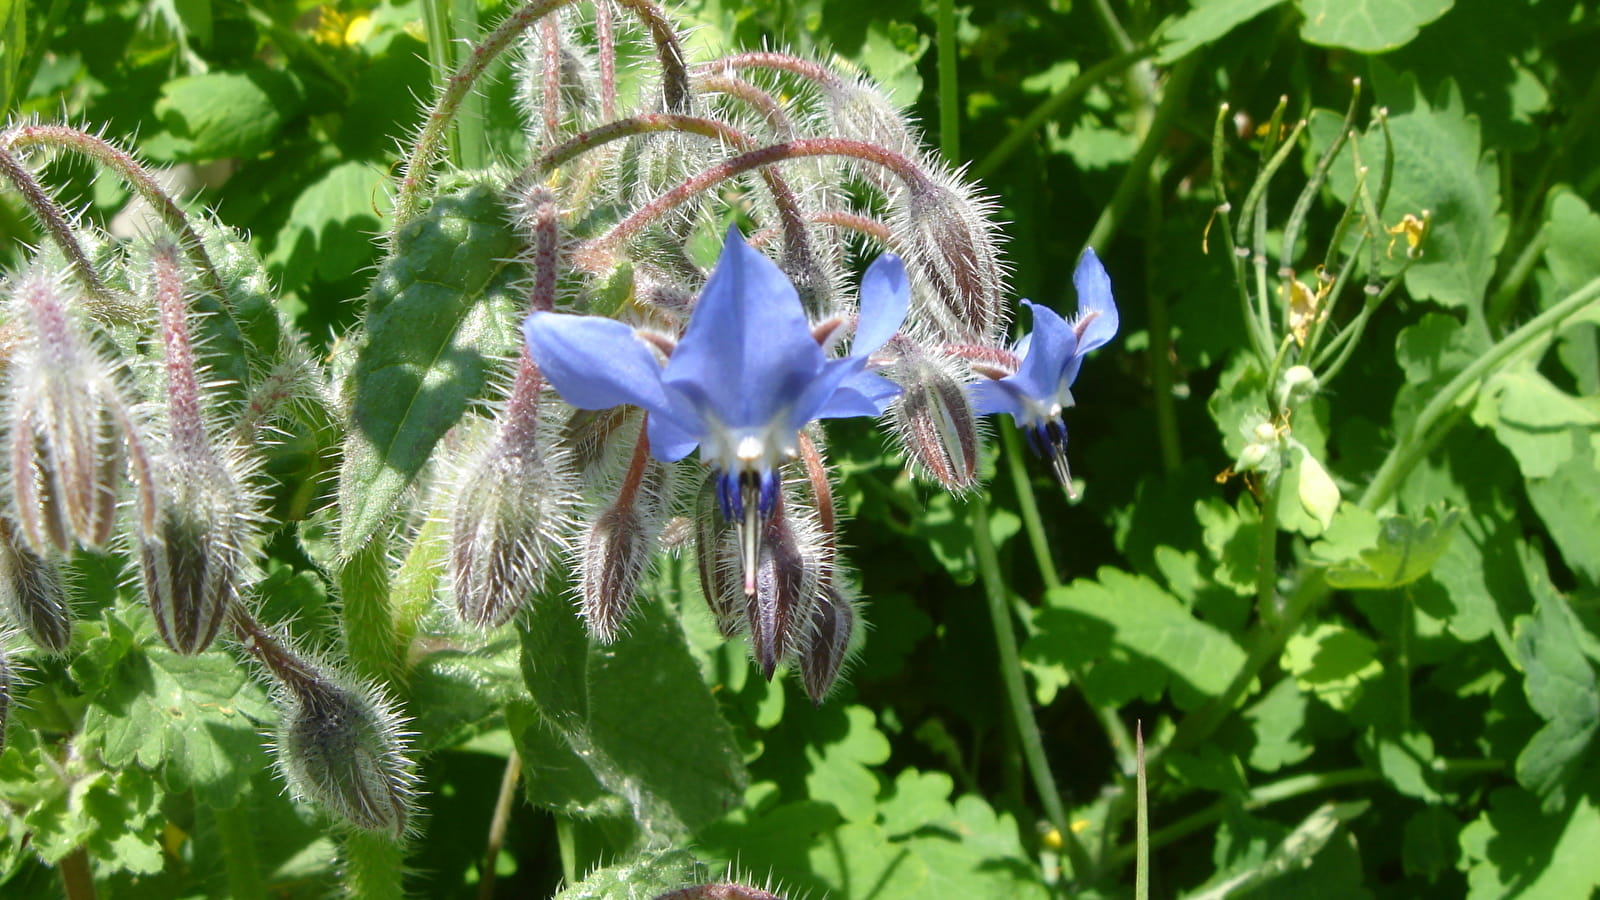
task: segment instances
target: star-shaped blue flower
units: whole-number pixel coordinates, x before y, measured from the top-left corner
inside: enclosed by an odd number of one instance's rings
[[[861,282],[860,310],[849,356],[828,359],[819,347],[793,285],[774,262],[747,244],[735,228],[730,228],[719,261],[697,300],[686,329],[663,367],[652,349],[627,324],[607,318],[536,312],[523,325],[530,353],[548,382],[572,406],[593,411],[627,403],[647,410],[650,454],[671,463],[700,448],[701,458],[719,472],[718,495],[723,514],[741,527],[747,592],[753,592],[761,522],[772,514],[779,484],[778,467],[798,454],[798,432],[812,420],[880,415],[901,389],[868,367],[868,357],[899,330],[909,307],[909,288],[901,259],[886,253],[869,267]]]
[[[1085,251],[1072,277],[1078,296],[1078,312],[1070,322],[1045,306],[1023,301],[1033,312],[1033,330],[1016,342],[1010,350],[1019,360],[1015,373],[973,385],[972,394],[976,414],[1009,413],[1026,435],[1033,450],[1050,461],[1063,485],[1072,490],[1065,449],[1068,438],[1061,414],[1076,403],[1070,389],[1077,376],[1085,355],[1111,340],[1117,334],[1119,319],[1108,275],[1092,249]]]

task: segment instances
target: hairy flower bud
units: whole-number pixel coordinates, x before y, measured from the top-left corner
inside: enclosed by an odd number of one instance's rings
[[[276,749],[284,777],[297,795],[316,803],[355,827],[402,836],[407,828],[416,776],[405,754],[405,739],[400,718],[374,687],[352,688],[321,677],[285,682],[286,702]]]
[[[796,519],[787,513],[781,496],[774,513],[765,526],[756,578],[756,590],[745,603],[752,650],[764,676],[770,681],[777,667],[803,641],[804,629],[811,627],[810,608],[819,590],[820,568],[817,564],[814,542],[806,540],[810,536],[795,526]]]
[[[540,380],[525,356],[506,406],[496,419],[496,435],[462,469],[450,518],[450,572],[457,613],[464,622],[479,628],[497,627],[512,619],[542,587],[553,560],[565,547],[571,491],[562,468],[553,464],[541,445],[537,431]]]
[[[909,459],[919,469],[953,491],[966,490],[976,485],[981,439],[978,423],[965,385],[952,371],[953,367],[919,349],[910,349],[892,369],[892,378],[904,388],[904,392],[891,409],[892,421]]]
[[[739,633],[744,623],[743,617],[746,598],[743,592],[739,550],[734,536],[735,528],[720,511],[717,488],[720,475],[712,471],[706,478],[698,495],[694,519],[695,531],[695,548],[702,592],[722,637],[731,639]]]
[[[919,297],[929,317],[925,320],[939,338],[949,341],[985,340],[997,337],[1007,322],[1002,297],[1004,271],[997,255],[997,229],[987,216],[991,203],[974,195],[971,188],[948,178],[949,185],[930,177],[909,184],[892,232],[898,236],[915,282],[924,288]]]
[[[152,280],[165,356],[166,393],[160,440],[152,439],[149,469],[138,478],[144,488],[137,531],[141,576],[158,631],[168,647],[181,654],[198,654],[211,645],[236,595],[250,535],[253,497],[239,459],[222,455],[204,418],[200,374],[191,344],[177,249],[169,244],[158,244],[151,255]],[[142,449],[146,438],[130,433],[130,445]]]
[[[114,526],[117,495],[124,471],[122,433],[130,417],[110,364],[100,356],[71,314],[63,285],[38,273],[24,277],[18,289],[26,338],[11,360],[7,393],[9,458],[16,516],[24,538],[36,553],[70,551],[74,541],[99,548],[109,540]]]
[[[591,634],[601,643],[613,643],[632,605],[655,548],[662,518],[660,498],[664,492],[667,467],[648,458],[648,437],[641,429],[631,459],[612,503],[598,516],[590,528],[584,550],[578,561],[578,591],[581,611]]]
[[[800,668],[806,692],[815,704],[820,706],[836,682],[845,661],[856,622],[854,602],[831,581],[823,585],[811,614],[811,625],[805,649],[800,653]]]
[[[0,518],[0,601],[11,617],[37,646],[52,653],[64,653],[70,641],[72,620],[58,564],[52,556],[38,554],[18,539],[9,522]]]

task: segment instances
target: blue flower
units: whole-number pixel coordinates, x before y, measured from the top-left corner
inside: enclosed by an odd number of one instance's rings
[[[650,454],[671,463],[700,448],[701,458],[718,472],[718,497],[724,515],[739,526],[744,550],[746,592],[753,593],[761,523],[773,513],[779,484],[778,467],[798,454],[798,432],[814,419],[880,415],[901,389],[868,367],[868,357],[897,332],[908,310],[909,289],[901,259],[885,253],[868,268],[861,283],[859,316],[849,356],[828,359],[818,345],[794,287],[775,263],[746,244],[736,229],[730,228],[719,260],[697,301],[686,329],[663,366],[653,350],[627,324],[607,318],[536,312],[523,325],[531,355],[545,377],[568,404],[593,411],[627,403],[647,410]]]
[[[1077,376],[1085,355],[1111,340],[1118,330],[1119,320],[1108,275],[1093,250],[1086,250],[1073,275],[1079,303],[1077,315],[1069,322],[1047,307],[1024,301],[1033,314],[1033,331],[1017,341],[1010,351],[1019,359],[1014,374],[973,384],[972,395],[976,414],[1009,413],[1036,453],[1050,461],[1063,485],[1072,490],[1065,451],[1067,436],[1061,413],[1076,403],[1070,389]]]

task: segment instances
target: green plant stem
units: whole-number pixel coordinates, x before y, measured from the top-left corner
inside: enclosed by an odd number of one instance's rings
[[[1549,235],[1546,229],[1541,228],[1529,240],[1489,300],[1487,316],[1492,330],[1507,320],[1514,309],[1517,295],[1534,270],[1548,244]]]
[[[1168,130],[1187,97],[1189,81],[1195,70],[1198,59],[1198,54],[1192,54],[1179,62],[1169,75],[1162,98],[1150,126],[1133,159],[1123,174],[1110,203],[1102,212],[1085,243],[1084,247],[1103,248],[1109,244],[1129,206],[1141,191],[1157,156],[1165,144]]]
[[[82,847],[78,847],[62,858],[58,866],[63,886],[63,894],[67,900],[95,900],[96,892],[91,873],[87,851]]]
[[[1169,475],[1177,471],[1183,462],[1174,392],[1173,351],[1170,317],[1167,300],[1166,282],[1158,268],[1163,255],[1157,243],[1163,214],[1161,190],[1158,183],[1150,182],[1147,192],[1149,203],[1149,225],[1146,229],[1146,291],[1149,343],[1147,355],[1158,441],[1164,471]]]
[[[938,0],[936,19],[937,49],[937,63],[939,87],[940,145],[947,162],[953,165],[960,163],[960,105],[959,101],[954,0]]]
[[[1000,659],[1001,677],[1009,708],[1026,763],[1032,777],[1047,819],[1060,836],[1076,876],[1080,878],[1089,872],[1090,861],[1087,852],[1073,831],[1046,755],[1041,734],[1026,690],[1005,584],[992,538],[986,498],[979,493],[969,506],[978,569],[983,583]]]
[[[1513,354],[1555,329],[1560,322],[1600,300],[1600,278],[1596,278],[1497,342],[1433,396],[1414,421],[1402,439],[1393,447],[1359,501],[1363,508],[1373,512],[1386,503],[1435,438],[1434,428],[1468,390],[1475,387]]]
[[[244,802],[229,809],[213,809],[212,811],[222,849],[230,895],[233,900],[265,900],[267,893],[262,879],[251,820]]]
[[[1060,587],[1062,582],[1053,558],[1027,467],[1026,457],[1015,429],[1001,425],[999,429],[1002,443],[1002,453],[1017,499],[1019,514],[1044,587],[1048,590]]]
[[[1091,0],[1090,7],[1118,51],[1125,53],[1132,52],[1137,45],[1112,9],[1108,0]],[[1146,118],[1150,108],[1156,105],[1157,85],[1153,67],[1142,61],[1137,67],[1130,85],[1142,104],[1138,114],[1140,118]],[[1197,58],[1198,54],[1191,53],[1183,62],[1188,62]]]
[[[345,896],[351,900],[393,900],[404,896],[403,879],[405,868],[405,855],[403,846],[386,834],[357,829],[352,829],[345,834],[343,842],[344,884]]]
[[[1092,88],[1109,77],[1150,56],[1154,51],[1154,47],[1144,46],[1103,61],[1082,72],[1062,88],[1037,105],[972,169],[974,178],[980,179],[996,170],[1030,139],[1046,123],[1057,117],[1084,96]]]
[[[1386,779],[1380,772],[1362,767],[1335,771],[1291,776],[1258,787],[1250,791],[1241,804],[1232,800],[1219,801],[1150,834],[1149,844],[1152,849],[1164,846],[1211,827],[1221,820],[1231,808],[1240,805],[1247,810],[1254,810],[1306,795],[1353,785],[1382,782]],[[1498,760],[1439,760],[1433,767],[1433,771],[1446,776],[1460,776],[1494,773],[1504,769],[1504,763]],[[1137,848],[1122,847],[1110,859],[1111,866],[1118,867],[1136,859]]]
[[[344,637],[350,664],[359,676],[387,683],[395,679],[400,670],[401,654],[391,607],[391,588],[386,538],[381,532],[354,554],[339,571],[338,580]]]
[[[1136,837],[1135,893],[1136,900],[1149,900],[1149,857],[1150,845],[1147,788],[1142,723],[1136,723],[1137,757],[1137,775],[1136,788],[1137,794]]]
[[[1277,617],[1277,572],[1278,522],[1277,512],[1284,480],[1282,469],[1268,475],[1262,499],[1258,527],[1256,590],[1257,613],[1263,620],[1270,621]]]
[[[485,133],[487,106],[483,93],[475,91],[464,95],[455,123],[454,141],[457,160],[460,166],[471,169],[480,169],[488,164],[488,149]],[[477,0],[450,0],[450,14],[452,38],[476,42],[480,30]]]
[[[484,862],[479,881],[478,900],[492,900],[496,878],[496,863],[503,844],[521,772],[521,761],[519,753],[514,748],[508,757],[492,816],[486,843]]]

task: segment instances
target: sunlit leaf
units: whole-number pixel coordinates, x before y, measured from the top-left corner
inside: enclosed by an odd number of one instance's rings
[[[1344,48],[1369,53],[1379,53],[1400,47],[1414,38],[1422,27],[1437,19],[1451,8],[1454,0],[1297,0],[1305,20],[1300,34],[1309,43]]]

